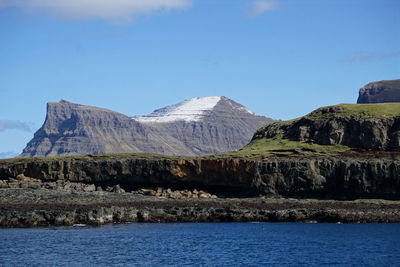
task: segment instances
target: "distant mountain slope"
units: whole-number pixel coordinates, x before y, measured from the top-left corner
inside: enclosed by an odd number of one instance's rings
[[[359,92],[359,96],[357,102],[358,104],[375,103],[398,102],[400,102],[400,79],[395,80],[387,80],[369,83],[362,88],[361,88]]]
[[[274,120],[261,116],[257,116],[245,107],[225,97],[216,96],[190,99],[174,105],[159,109],[148,115],[137,117],[130,117],[116,112],[101,108],[76,104],[62,100],[57,103],[48,103],[46,119],[42,127],[37,131],[20,156],[26,157],[37,156],[50,156],[70,154],[134,153],[144,152],[171,155],[197,155],[217,153],[235,150],[247,144],[257,129]]]

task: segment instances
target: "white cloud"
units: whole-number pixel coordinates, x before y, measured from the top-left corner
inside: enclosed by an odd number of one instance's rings
[[[32,128],[29,123],[13,120],[0,120],[0,132],[2,132],[9,129],[22,130],[20,131],[32,132]]]
[[[255,17],[265,13],[276,9],[280,7],[280,5],[278,2],[267,0],[256,0],[258,1],[253,2],[250,7],[247,13],[247,16],[250,17]]]
[[[191,0],[0,0],[0,6],[9,6],[16,7],[35,12],[44,12],[50,15],[63,18],[77,20],[100,19],[117,22],[129,22],[136,18],[138,15],[149,14],[177,9],[188,8],[191,4]]]

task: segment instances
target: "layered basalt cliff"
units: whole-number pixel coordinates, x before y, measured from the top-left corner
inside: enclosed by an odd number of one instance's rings
[[[400,79],[395,80],[387,80],[369,83],[360,89],[358,98],[357,103],[361,104],[370,103],[377,103],[396,102],[400,102]]]
[[[22,174],[26,177],[31,177],[45,181],[66,180],[64,181],[89,183],[99,185],[108,185],[119,184],[123,187],[132,188],[144,185],[205,189],[218,195],[258,195],[305,196],[312,197],[349,199],[364,197],[400,199],[400,153],[385,153],[377,155],[369,154],[360,154],[356,156],[351,154],[338,157],[312,157],[308,158],[292,157],[283,158],[273,157],[256,160],[234,159],[148,159],[129,156],[105,157],[60,158],[52,160],[33,160],[23,159],[15,161],[1,161],[0,166],[0,179],[7,179]]]

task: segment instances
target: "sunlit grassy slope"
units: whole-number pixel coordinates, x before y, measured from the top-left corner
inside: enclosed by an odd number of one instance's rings
[[[223,153],[210,157],[214,157],[221,158],[219,157],[246,158],[256,158],[272,156],[276,155],[279,156],[325,156],[334,155],[338,153],[347,151],[352,149],[346,146],[340,145],[320,145],[312,143],[293,141],[279,137],[275,138],[261,139],[254,140],[247,145],[243,148],[237,151],[227,153]]]
[[[336,117],[340,117],[351,116],[368,118],[377,117],[391,117],[400,115],[400,103],[380,103],[378,104],[341,104],[333,106],[323,107],[316,110],[307,115],[310,117],[318,119],[319,118]]]

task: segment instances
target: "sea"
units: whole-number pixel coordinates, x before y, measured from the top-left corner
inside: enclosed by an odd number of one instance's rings
[[[400,224],[358,224],[300,223],[153,223],[134,223],[130,224],[113,224],[97,227],[78,225],[71,227],[26,228],[22,229],[0,229],[0,266],[7,266],[358,266],[400,266]]]

